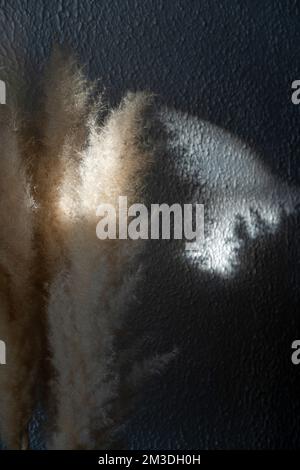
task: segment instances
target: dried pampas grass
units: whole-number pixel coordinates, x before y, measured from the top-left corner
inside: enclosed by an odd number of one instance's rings
[[[0,138],[1,142],[0,161],[0,189],[1,193],[0,204],[1,221],[0,236],[0,325],[1,339],[6,342],[8,359],[6,365],[0,367],[0,417],[1,435],[7,445],[11,448],[17,448],[26,446],[27,427],[37,396],[37,377],[41,362],[41,326],[38,314],[38,297],[35,291],[35,269],[36,255],[34,247],[34,202],[32,198],[23,158],[22,149],[19,144],[20,136],[20,130],[16,113],[6,107],[0,106]]]
[[[95,229],[97,222],[96,209],[101,202],[116,203],[119,195],[127,196],[129,201],[143,198],[141,183],[151,164],[152,155],[143,148],[142,141],[146,115],[151,102],[145,94],[127,96],[118,109],[110,113],[103,124],[97,125],[94,106],[87,119],[88,133],[84,149],[71,152],[67,158],[65,152],[70,150],[68,133],[61,151],[63,169],[59,191],[50,212],[59,214],[62,225],[68,229],[63,238],[65,252],[60,261],[60,269],[49,289],[50,294],[48,311],[51,358],[55,371],[54,390],[54,434],[50,444],[54,448],[67,449],[104,447],[110,444],[117,424],[122,390],[120,381],[119,364],[114,342],[116,333],[123,327],[122,318],[129,305],[138,273],[137,256],[141,248],[138,242],[123,240],[110,240],[100,241],[96,236]]]
[[[1,200],[2,227],[0,252],[1,272],[1,333],[7,344],[10,365],[1,368],[1,412],[2,436],[9,447],[20,447],[20,436],[26,428],[36,397],[34,384],[43,381],[44,401],[49,418],[48,446],[55,449],[102,448],[112,445],[127,408],[130,380],[121,373],[124,358],[116,346],[116,339],[125,328],[126,313],[134,300],[141,269],[141,255],[143,248],[141,241],[125,240],[99,240],[96,235],[97,218],[96,211],[100,203],[117,204],[118,196],[128,196],[128,205],[145,199],[145,180],[152,167],[155,149],[149,142],[147,134],[152,120],[152,99],[145,93],[128,94],[117,109],[109,111],[75,62],[60,51],[55,51],[46,74],[44,108],[39,110],[35,125],[22,131],[21,146],[27,149],[22,154],[18,148],[17,135],[12,126],[12,120],[1,124],[1,137],[4,142],[1,158],[0,188],[4,196]],[[144,376],[146,367],[152,373],[169,360],[167,356],[160,361],[157,357],[145,365],[132,364],[132,377]],[[30,139],[32,127],[36,135]],[[44,373],[39,372],[42,363]],[[31,195],[35,198],[35,207]]]

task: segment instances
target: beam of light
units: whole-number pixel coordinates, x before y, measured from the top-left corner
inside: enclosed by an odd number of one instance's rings
[[[174,160],[178,177],[193,189],[193,202],[205,205],[205,238],[196,251],[184,251],[184,256],[201,270],[228,277],[238,272],[239,262],[239,251],[243,242],[237,232],[238,225],[242,222],[246,236],[254,240],[266,231],[275,233],[284,214],[289,215],[294,212],[300,200],[299,190],[281,181],[264,166],[261,160],[248,146],[217,126],[186,114],[166,109],[161,112],[161,118],[170,136],[169,153]]]

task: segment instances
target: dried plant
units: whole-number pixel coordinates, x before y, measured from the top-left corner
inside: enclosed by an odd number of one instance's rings
[[[12,116],[1,119],[1,172],[0,176],[2,225],[0,234],[1,306],[0,318],[1,334],[7,343],[9,352],[9,365],[0,369],[2,437],[9,447],[20,447],[37,398],[37,384],[41,385],[45,405],[52,431],[49,436],[49,447],[63,449],[86,448],[103,448],[112,444],[126,411],[130,387],[135,388],[147,368],[152,374],[168,361],[169,356],[142,363],[141,368],[132,360],[132,375],[122,373],[122,365],[126,363],[125,355],[116,347],[116,339],[126,328],[126,315],[134,299],[141,271],[142,242],[132,240],[99,240],[96,235],[98,205],[104,203],[116,205],[119,196],[127,196],[129,204],[143,201],[145,194],[145,180],[152,166],[156,146],[149,145],[148,132],[152,117],[152,98],[145,93],[127,94],[117,109],[109,111],[73,59],[56,50],[49,65],[44,82],[44,106],[16,132]]]

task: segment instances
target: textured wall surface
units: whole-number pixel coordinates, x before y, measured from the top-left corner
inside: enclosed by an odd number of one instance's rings
[[[0,1],[0,60],[8,61],[12,69],[26,70],[28,80],[41,70],[54,42],[65,43],[77,52],[91,78],[99,78],[113,104],[128,90],[152,90],[168,110],[175,108],[179,113],[164,112],[165,121],[175,121],[175,141],[159,164],[159,171],[153,186],[167,201],[205,199],[212,221],[222,219],[229,230],[229,242],[222,247],[215,238],[206,252],[212,255],[210,269],[204,269],[199,260],[181,256],[176,246],[150,249],[145,261],[148,283],[143,290],[143,302],[133,316],[131,328],[137,334],[148,332],[143,347],[145,354],[178,348],[178,355],[166,373],[147,384],[125,431],[131,448],[169,449],[299,447],[300,371],[290,361],[292,341],[300,337],[299,304],[299,254],[295,216],[286,216],[280,223],[278,211],[281,206],[289,213],[297,201],[296,188],[299,184],[300,108],[292,105],[290,98],[292,81],[300,78],[300,9],[297,1],[265,0],[146,0],[54,0]],[[236,240],[239,252],[238,272],[230,275],[226,266],[233,259]],[[226,250],[225,271],[215,255],[219,249]],[[254,220],[247,219],[251,208],[260,216]],[[201,124],[202,119],[212,124]]]

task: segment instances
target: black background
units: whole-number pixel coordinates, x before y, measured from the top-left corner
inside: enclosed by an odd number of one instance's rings
[[[91,78],[100,78],[112,103],[116,103],[127,90],[150,90],[158,94],[162,103],[215,123],[248,143],[275,173],[291,183],[299,184],[300,108],[291,104],[291,82],[300,78],[300,3],[288,0],[152,0],[6,1],[0,0],[0,58],[8,59],[12,68],[18,68],[22,59],[30,77],[40,73],[50,52],[53,42],[68,44],[79,56]],[[300,447],[299,420],[300,403],[299,394],[299,369],[290,363],[292,341],[300,337],[299,304],[297,290],[299,286],[297,232],[286,225],[278,239],[269,239],[264,249],[258,250],[255,261],[255,276],[246,262],[238,280],[225,282],[211,276],[202,274],[165,254],[164,261],[152,259],[137,327],[142,336],[147,331],[145,347],[148,352],[165,351],[176,345],[181,353],[167,372],[147,385],[126,430],[130,447],[160,449]],[[41,446],[38,437],[34,436],[35,446]]]

